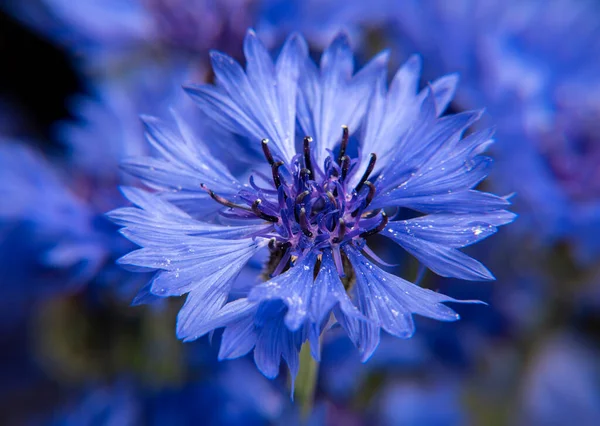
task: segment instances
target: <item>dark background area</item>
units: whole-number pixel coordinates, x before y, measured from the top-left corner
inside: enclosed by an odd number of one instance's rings
[[[32,139],[48,148],[58,149],[58,145],[53,136],[53,122],[70,117],[66,101],[72,94],[82,91],[82,83],[77,73],[72,67],[73,62],[68,53],[39,36],[0,10],[0,55],[2,62],[0,69],[0,98],[5,104],[3,114],[9,113],[10,120],[18,117],[27,117],[29,121],[16,127],[19,133],[11,136]],[[14,108],[18,114],[10,114],[10,108]]]

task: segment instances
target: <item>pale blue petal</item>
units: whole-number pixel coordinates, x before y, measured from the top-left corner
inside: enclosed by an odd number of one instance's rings
[[[370,262],[354,248],[346,246],[345,250],[355,270],[356,276],[355,294],[359,310],[374,323],[362,322],[342,315],[340,322],[346,329],[350,337],[361,352],[363,361],[367,360],[376,348],[379,342],[379,332],[380,328],[393,335],[402,338],[410,338],[414,332],[413,313],[444,321],[453,321],[459,318],[453,310],[443,304],[443,302],[462,302],[450,297],[419,287],[396,276],[385,272]]]
[[[272,225],[262,223],[253,225],[235,226],[221,225],[203,222],[193,219],[185,212],[154,194],[149,193],[140,189],[128,187],[122,187],[121,189],[126,198],[140,208],[126,207],[115,210],[107,214],[114,222],[124,227],[120,232],[126,237],[140,246],[170,246],[177,242],[180,242],[179,238],[190,236],[203,236],[222,239],[236,239],[245,238],[258,233],[268,232]]]
[[[169,245],[148,246],[134,251],[119,259],[119,263],[125,265],[129,264],[146,268],[159,270],[153,280],[152,292],[159,296],[170,296],[179,295],[192,291],[201,290],[212,285],[229,286],[241,269],[261,246],[252,239],[224,240],[202,237],[187,237],[181,236],[179,240]]]
[[[416,239],[421,239],[450,247],[464,247],[488,237],[497,231],[497,227],[512,222],[517,215],[507,211],[502,210],[494,212],[479,214],[454,215],[448,214],[432,214],[408,220],[389,222],[381,235],[392,235],[396,233],[401,233]]]
[[[398,243],[421,262],[430,269],[441,276],[458,278],[468,280],[493,280],[494,276],[479,262],[456,249],[450,246],[439,244],[415,237],[410,234],[393,230],[394,225],[382,234]]]
[[[386,194],[376,197],[372,204],[372,208],[377,208],[389,206],[399,206],[408,208],[425,213],[471,213],[490,212],[507,208],[511,203],[505,198],[496,195],[475,190],[468,190],[442,194],[428,195],[409,197],[403,197],[398,191]]]
[[[257,151],[261,149],[260,141],[265,138],[270,140],[273,153],[289,163],[295,153],[295,119],[297,82],[300,64],[304,62],[307,55],[306,44],[300,36],[293,35],[288,39],[276,64],[274,64],[269,54],[254,32],[250,29],[244,41],[244,49],[247,65],[246,74],[233,59],[223,54],[213,52],[211,56],[218,84],[217,88],[208,85],[186,87],[187,91],[203,108],[208,116],[225,128],[235,133],[249,138],[252,143],[251,147]]]
[[[219,350],[219,359],[234,359],[245,355],[253,349],[257,340],[257,335],[254,322],[254,318],[251,314],[237,321],[228,324],[223,333],[221,344]]]
[[[328,155],[328,150],[333,150],[340,142],[342,134],[342,125],[348,126],[351,134],[357,131],[366,111],[368,104],[365,100],[370,98],[376,81],[385,74],[389,55],[388,52],[382,52],[353,77],[354,60],[347,36],[342,34],[337,36],[331,44],[323,54],[319,69],[311,61],[307,61],[300,79],[300,85],[301,89],[298,104],[298,119],[305,135],[313,137],[318,147],[315,156],[317,165],[321,166]]]
[[[339,276],[330,250],[324,250],[322,256],[320,269],[315,282],[310,305],[310,313],[311,321],[315,324],[320,324],[328,318],[334,306],[339,305],[339,309],[346,315],[360,318],[361,314],[352,303],[347,294],[343,284]]]
[[[459,77],[457,73],[444,76],[434,81],[430,85],[435,96],[436,110],[438,115],[442,115],[454,97],[459,81]]]
[[[137,177],[150,187],[162,193],[168,193],[171,201],[177,205],[179,197],[186,198],[190,193],[203,200],[209,201],[208,194],[200,188],[203,183],[210,187],[219,188],[220,194],[224,196],[234,196],[241,187],[240,183],[232,176],[225,166],[212,155],[203,141],[174,113],[174,124],[165,122],[152,117],[142,117],[146,130],[146,136],[156,153],[157,157],[138,157],[125,159],[122,163],[122,168],[132,175]],[[214,212],[219,206],[209,202],[202,202],[198,205]]]
[[[298,262],[286,272],[275,277],[264,283],[258,285],[252,289],[249,295],[249,300],[256,302],[279,299],[285,303],[288,308],[288,311],[285,317],[285,322],[291,331],[297,331],[304,323],[309,313],[312,296],[313,291],[315,287],[314,276],[314,268],[317,257],[315,253],[311,252]]]
[[[186,341],[190,341],[195,340],[216,329],[240,322],[244,322],[248,318],[254,318],[257,309],[257,305],[248,301],[247,299],[239,299],[226,304],[214,315],[210,318],[206,318],[203,322],[194,322],[195,317],[194,312],[202,308],[202,300],[193,299],[186,308],[185,313],[180,312],[177,319],[177,337]]]

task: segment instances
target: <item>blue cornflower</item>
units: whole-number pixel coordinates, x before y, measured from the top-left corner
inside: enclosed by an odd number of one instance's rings
[[[31,299],[50,294],[61,288],[79,284],[97,272],[106,255],[101,236],[94,231],[94,212],[66,186],[64,175],[34,149],[13,140],[1,140],[0,145],[0,175],[5,183],[0,189],[0,195],[4,201],[0,209],[0,273],[8,295],[14,295],[15,299],[9,296],[7,300],[13,303],[20,298]],[[112,225],[105,221],[107,227]]]
[[[414,380],[393,382],[382,389],[378,398],[377,423],[384,426],[391,426],[400,424],[429,426],[442,425],[462,425],[470,423],[469,414],[461,402],[461,393],[463,387],[454,377],[450,377],[446,374],[440,374],[428,380],[418,381]]]
[[[499,169],[494,182],[502,190],[518,192],[525,220],[521,221],[522,229],[534,231],[536,239],[543,242],[566,240],[573,243],[580,260],[593,259],[600,253],[599,235],[600,227],[600,199],[598,165],[600,160],[598,116],[600,109],[597,89],[600,85],[600,12],[597,2],[585,0],[558,0],[550,2],[541,0],[479,1],[465,0],[454,2],[450,8],[444,0],[406,1],[395,13],[398,22],[396,39],[402,44],[426,54],[430,74],[460,71],[466,84],[457,92],[457,105],[463,109],[485,104],[498,125],[498,137],[503,143],[497,146]]]
[[[113,220],[124,227],[122,233],[142,248],[121,258],[121,264],[159,271],[138,297],[188,295],[177,321],[178,337],[193,341],[217,328],[225,327],[219,356],[223,359],[240,357],[253,349],[257,367],[268,377],[277,376],[282,357],[295,377],[298,370],[300,346],[309,339],[314,358],[319,358],[319,337],[333,314],[367,361],[379,344],[381,329],[397,337],[408,338],[414,333],[413,313],[450,322],[459,316],[443,303],[459,301],[415,285],[378,267],[378,257],[367,245],[370,236],[380,234],[395,241],[437,274],[471,280],[494,279],[483,265],[458,250],[496,232],[497,227],[511,221],[515,215],[504,210],[510,203],[504,198],[473,189],[487,175],[491,160],[480,153],[491,143],[492,131],[484,130],[462,137],[469,126],[479,119],[481,111],[442,116],[458,83],[455,76],[443,77],[419,92],[420,60],[414,56],[397,73],[387,89],[387,52],[382,53],[354,74],[353,55],[346,36],[338,35],[324,52],[319,66],[311,60],[303,37],[290,35],[275,62],[252,30],[245,37],[246,71],[230,57],[218,52],[211,53],[216,85],[189,86],[186,90],[211,120],[238,136],[250,148],[263,157],[246,176],[248,184],[232,175],[220,160],[210,154],[209,140],[197,140],[179,116],[171,124],[145,116],[148,139],[158,156],[128,159],[123,166],[153,189],[153,193],[126,187],[123,194],[136,205],[109,213]],[[231,294],[232,285],[244,265],[261,250],[270,252],[264,271],[265,282],[254,284],[246,294]],[[399,216],[409,210],[414,218],[403,220]]]
[[[141,109],[158,114],[169,110],[161,106],[166,102],[181,106],[173,89],[172,78],[180,80],[185,73],[184,69],[164,68],[150,65],[112,80],[98,81],[88,89],[93,95],[76,97],[72,102],[72,110],[79,120],[59,123],[56,127],[57,138],[63,143],[67,154],[64,158],[48,156],[16,140],[0,140],[0,177],[5,184],[0,189],[3,201],[0,212],[0,275],[7,288],[7,304],[23,309],[26,301],[38,300],[50,295],[78,289],[87,283],[112,286],[118,282],[120,290],[138,288],[141,275],[129,274],[114,265],[115,260],[132,249],[133,245],[118,235],[115,225],[105,218],[104,211],[123,205],[124,199],[115,186],[119,183],[131,183],[132,179],[120,170],[119,163],[126,156],[141,155],[147,151],[142,127],[137,118]]]
[[[574,422],[580,424],[594,424],[600,416],[600,387],[598,383],[598,350],[595,340],[591,340],[576,331],[562,330],[547,336],[537,347],[523,376],[524,380],[522,387],[523,394],[516,415],[518,424],[569,424]]]
[[[209,425],[263,425],[283,417],[293,421],[298,416],[297,412],[292,410],[283,390],[260,375],[248,360],[238,360],[225,368],[211,369],[208,377],[204,376],[201,379],[157,389],[146,386],[140,382],[124,376],[111,383],[90,383],[82,389],[62,408],[53,412],[50,419],[39,423],[54,426],[69,426],[99,424],[108,426],[144,424],[161,426],[165,424],[180,425],[198,424]]]

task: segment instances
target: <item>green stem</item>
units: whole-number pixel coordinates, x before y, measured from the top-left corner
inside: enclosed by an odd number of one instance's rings
[[[301,413],[304,419],[308,418],[312,412],[318,376],[319,365],[314,359],[311,354],[310,345],[307,341],[301,348],[300,357],[300,365],[298,374],[295,385],[295,397],[300,407]]]

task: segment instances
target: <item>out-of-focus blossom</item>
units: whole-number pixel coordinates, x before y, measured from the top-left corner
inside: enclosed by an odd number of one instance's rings
[[[381,330],[405,339],[414,333],[413,313],[451,322],[459,316],[442,303],[458,300],[422,288],[382,270],[366,257],[378,257],[365,245],[369,236],[379,233],[393,240],[439,275],[472,280],[494,279],[483,265],[457,250],[494,234],[498,226],[510,222],[515,216],[504,209],[510,204],[503,198],[473,189],[487,174],[491,159],[480,155],[491,142],[491,131],[484,130],[463,138],[464,131],[479,118],[479,111],[441,117],[455,90],[456,78],[444,76],[419,93],[420,60],[412,57],[398,72],[387,90],[387,54],[381,54],[353,76],[353,56],[346,37],[338,35],[324,53],[319,67],[308,58],[305,41],[298,35],[289,37],[274,63],[263,45],[251,30],[245,38],[246,72],[231,58],[218,52],[211,53],[217,85],[191,86],[187,90],[211,120],[246,139],[248,145],[264,155],[264,160],[253,165],[259,170],[243,185],[220,160],[207,154],[209,140],[195,140],[183,120],[176,118],[173,126],[154,118],[145,119],[148,139],[160,156],[132,159],[124,167],[160,194],[124,187],[124,194],[136,207],[115,210],[109,215],[123,227],[122,233],[142,248],[121,258],[121,264],[159,271],[141,293],[159,296],[189,295],[178,317],[178,336],[189,341],[224,326],[220,358],[236,358],[254,349],[255,362],[268,378],[278,375],[281,356],[296,376],[300,346],[309,338],[316,359],[318,355],[318,338],[332,311],[366,361],[379,345]],[[227,303],[233,280],[257,252],[268,247],[271,255],[265,271],[268,281],[254,286],[246,297]],[[418,212],[420,216],[406,220],[390,220],[383,209],[400,207]],[[220,222],[211,222],[198,214],[209,206],[220,211]],[[296,133],[310,136],[296,139]]]
[[[0,231],[2,254],[0,264],[3,286],[8,294],[22,295],[30,300],[56,290],[55,285],[62,287],[81,282],[96,272],[105,257],[104,236],[94,231],[94,212],[67,187],[65,177],[40,154],[33,149],[13,141],[3,141],[0,147],[1,176],[4,183],[0,191],[0,195],[4,201],[0,210]],[[61,274],[56,268],[66,270]]]
[[[498,138],[503,142],[497,145],[499,171],[494,182],[503,190],[518,193],[519,208],[526,214],[521,227],[530,231],[541,241],[571,240],[581,260],[590,259],[599,253],[600,203],[598,164],[600,160],[600,129],[597,124],[600,111],[600,10],[596,2],[585,0],[472,1],[466,0],[451,3],[440,0],[406,1],[397,9],[398,27],[397,40],[408,49],[422,52],[427,59],[428,75],[451,71],[461,72],[463,84],[457,93],[457,106],[465,109],[484,104],[498,126]]]
[[[597,348],[584,338],[575,333],[564,332],[553,335],[537,349],[537,353],[529,364],[529,370],[525,378],[520,409],[520,425],[564,425],[569,424],[594,425],[600,417],[600,369],[597,362],[599,354]]]
[[[17,141],[5,140],[0,146],[0,176],[3,182],[0,193],[4,201],[0,209],[0,268],[5,295],[13,295],[4,299],[10,304],[17,300],[32,302],[54,293],[78,288],[83,284],[92,281],[99,285],[110,285],[125,292],[141,278],[131,275],[114,265],[115,260],[131,249],[130,243],[118,235],[115,226],[104,216],[104,212],[125,203],[117,187],[120,183],[133,183],[120,169],[119,162],[125,158],[147,152],[147,147],[143,139],[143,127],[138,117],[140,111],[158,114],[169,112],[169,106],[182,106],[175,94],[181,92],[172,79],[185,79],[185,68],[164,69],[149,64],[142,69],[132,70],[116,79],[102,81],[89,90],[93,93],[73,99],[72,107],[76,120],[58,124],[56,134],[67,150],[66,158],[48,157],[37,150]]]
[[[197,64],[204,62],[208,49],[217,48],[235,56],[241,54],[240,47],[246,28],[253,26],[269,47],[280,46],[288,34],[295,31],[305,34],[310,45],[321,51],[338,32],[346,30],[357,48],[367,48],[369,32],[381,31],[393,22],[393,12],[399,5],[393,0],[356,1],[326,0],[136,0],[124,2],[112,0],[100,3],[93,0],[82,0],[74,4],[66,0],[34,0],[24,3],[17,0],[9,0],[5,8],[24,22],[83,57],[85,65],[91,65],[93,70],[101,72],[109,64],[117,69],[151,57],[159,63],[166,58],[184,58]]]
[[[267,425],[284,416],[292,419],[297,417],[297,411],[293,409],[285,392],[266,380],[245,360],[240,360],[232,364],[222,367],[197,381],[190,380],[182,384],[153,389],[131,379],[122,379],[110,384],[92,384],[86,390],[79,392],[59,411],[52,415],[50,420],[40,422],[49,426],[90,426],[95,425],[112,426],[145,424],[158,426],[166,424],[181,426],[193,424],[214,425]]]
[[[257,32],[268,46],[275,47],[281,44],[287,34],[296,31],[301,32],[311,46],[319,50],[325,49],[331,40],[341,31],[347,32],[355,48],[362,50],[367,47],[368,41],[366,36],[369,31],[380,30],[393,21],[391,12],[397,7],[395,0],[350,1],[338,0],[261,0],[256,3],[257,16],[255,25]]]
[[[399,425],[430,426],[455,426],[469,424],[468,417],[461,403],[461,389],[458,382],[450,378],[445,378],[444,376],[422,381],[408,379],[392,382],[382,390],[377,412],[378,424],[385,426]]]
[[[126,1],[112,0],[100,2],[93,0],[84,0],[73,3],[67,0],[37,0],[26,4],[18,1],[10,1],[5,7],[14,14],[49,37],[68,47],[77,54],[83,55],[84,65],[91,65],[93,69],[113,66],[119,68],[140,60],[152,58],[159,63],[165,57],[200,61],[210,47],[217,46],[229,51],[236,51],[247,27],[252,24],[254,5],[252,0],[138,0]]]

